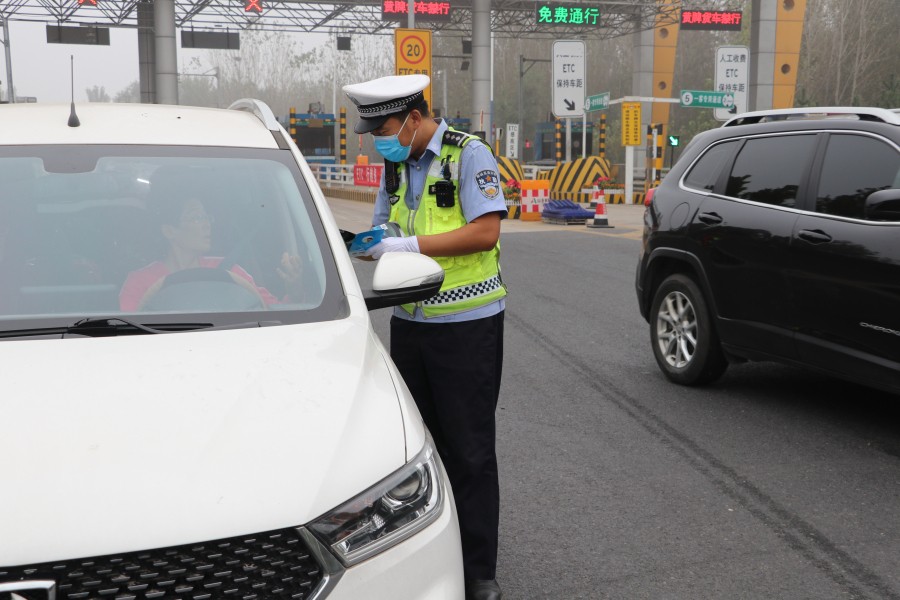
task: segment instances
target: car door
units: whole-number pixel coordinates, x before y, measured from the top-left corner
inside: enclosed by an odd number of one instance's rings
[[[888,139],[858,132],[828,133],[821,164],[815,175],[812,212],[803,215],[796,221],[791,247],[791,286],[800,308],[797,338],[798,350],[803,361],[855,378],[900,387],[900,221],[874,221],[866,219],[865,200],[873,191],[900,187],[900,148]]]
[[[706,197],[694,217],[690,232],[701,255],[719,318],[719,333],[724,344],[791,359],[796,355],[793,342],[794,312],[784,265],[798,213],[797,204],[805,190],[815,151],[817,134],[775,135],[752,137],[745,140],[728,168],[724,170],[716,185],[717,193]]]

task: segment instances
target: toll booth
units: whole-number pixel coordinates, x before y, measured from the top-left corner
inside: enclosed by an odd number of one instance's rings
[[[292,113],[294,124],[290,125],[290,117],[283,124],[309,163],[334,163],[336,154],[335,126],[336,122],[335,115],[330,113]]]
[[[556,160],[555,122],[551,122],[538,123],[535,130],[534,141],[532,148],[533,156],[529,156],[529,149],[525,150],[525,161]],[[571,154],[572,158],[582,158],[582,120],[573,118],[572,123]],[[589,157],[593,152],[593,135],[594,123],[586,122],[586,153]],[[566,154],[565,144],[566,140],[566,124],[562,121],[560,131],[562,144],[561,149],[563,161]]]

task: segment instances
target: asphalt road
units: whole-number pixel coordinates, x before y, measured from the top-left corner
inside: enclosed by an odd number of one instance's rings
[[[498,447],[501,475],[501,546],[498,578],[508,599],[641,598],[900,598],[900,398],[798,369],[770,363],[732,365],[721,380],[705,388],[684,388],[668,383],[659,372],[649,348],[648,327],[637,311],[633,286],[641,207],[609,206],[610,230],[516,222],[504,223],[502,242],[503,277],[510,289],[506,320],[504,379],[498,414]],[[336,200],[331,204],[339,224],[356,229],[367,224],[372,207]],[[373,312],[376,330],[386,341],[389,310]]]

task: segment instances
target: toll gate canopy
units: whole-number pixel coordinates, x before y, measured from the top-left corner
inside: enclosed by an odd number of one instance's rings
[[[313,0],[200,0],[195,2],[175,0],[176,27],[215,30],[277,30],[297,32],[332,32],[344,34],[373,34],[390,35],[397,25],[405,26],[405,15],[402,21],[382,18],[386,2],[394,6],[395,0],[351,0],[339,3]],[[565,38],[575,36],[594,39],[612,38],[651,28],[657,21],[677,23],[683,2],[679,0],[663,6],[655,0],[608,0],[581,4],[516,0],[491,0],[491,31],[498,37],[522,37]],[[137,27],[137,0],[11,0],[0,4],[0,18],[9,20],[116,27]],[[467,38],[473,33],[472,0],[447,0],[448,14],[440,20],[431,20],[425,15],[416,14],[416,21],[435,31]],[[589,8],[595,16],[594,22],[566,24],[563,9],[571,6]]]

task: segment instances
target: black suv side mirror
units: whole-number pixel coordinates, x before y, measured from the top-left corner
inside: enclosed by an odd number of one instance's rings
[[[867,220],[876,221],[900,221],[900,189],[896,188],[875,191],[867,197],[865,201],[865,216]]]

